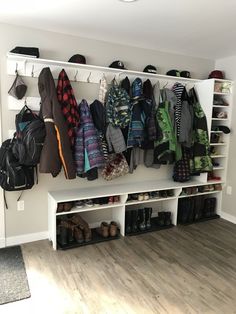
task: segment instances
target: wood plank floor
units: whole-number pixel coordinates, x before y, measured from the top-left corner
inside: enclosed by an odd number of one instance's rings
[[[176,314],[181,313],[222,313],[227,314],[236,313],[236,226],[221,219],[147,234],[98,244],[65,251],[53,251],[48,241],[40,241],[28,244],[22,245],[32,297],[26,300],[0,306],[0,313],[39,313],[62,314],[84,313],[88,314],[139,313],[145,314],[158,313]]]

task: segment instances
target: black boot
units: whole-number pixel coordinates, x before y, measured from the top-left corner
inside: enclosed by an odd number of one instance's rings
[[[132,218],[131,214],[132,214],[131,210],[127,211],[126,210],[125,217],[125,233],[128,234],[132,232],[131,224]]]
[[[63,246],[68,244],[68,229],[67,227],[63,225],[59,225],[59,235],[58,240],[59,244]]]
[[[131,210],[131,231],[132,233],[136,233],[138,230],[138,211],[137,209],[135,210]]]
[[[139,209],[138,212],[138,227],[140,231],[142,231],[146,230],[145,217],[145,210],[143,209]]]
[[[165,212],[158,212],[158,224],[161,228],[162,227],[165,225]]]
[[[151,222],[152,208],[147,208],[143,209],[145,210],[145,219],[146,229],[149,230],[151,229]]]
[[[169,211],[165,212],[164,211],[165,219],[165,226],[167,226],[171,225],[171,212]]]

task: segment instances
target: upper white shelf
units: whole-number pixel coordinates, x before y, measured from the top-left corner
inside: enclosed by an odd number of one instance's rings
[[[34,58],[27,57],[18,55],[8,54],[7,57],[7,70],[9,75],[15,75],[16,68],[21,76],[38,77],[41,71],[45,67],[50,67],[53,76],[56,80],[60,72],[63,68],[66,70],[67,74],[71,81],[87,82],[94,83],[99,83],[103,75],[105,75],[108,81],[112,80],[115,76],[118,80],[124,78],[125,76],[129,76],[129,78],[136,77],[147,79],[148,78],[154,82],[158,80],[176,82],[180,82],[193,84],[200,81],[199,79],[192,79],[158,74],[154,74],[143,72],[128,70],[124,70],[100,66],[91,65],[74,63],[46,59]]]

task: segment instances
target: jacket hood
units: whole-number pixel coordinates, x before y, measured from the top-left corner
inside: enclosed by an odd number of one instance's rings
[[[51,97],[53,94],[54,92],[56,95],[56,89],[53,77],[51,71],[49,67],[44,67],[40,73],[38,80],[38,87],[40,96],[43,101],[46,97],[47,96]]]

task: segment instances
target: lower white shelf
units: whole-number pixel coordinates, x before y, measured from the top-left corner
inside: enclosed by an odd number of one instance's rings
[[[188,195],[181,195],[177,198],[182,198],[193,197],[205,195],[219,193],[223,191],[215,190],[213,191],[211,191],[199,193]]]
[[[132,201],[127,201],[125,205],[125,206],[129,206],[139,204],[153,203],[155,202],[166,201],[175,199],[179,198],[176,196],[172,196],[174,197],[163,197],[153,198],[146,200],[140,201],[136,200]]]
[[[85,212],[99,210],[103,209],[114,208],[122,206],[124,206],[124,204],[120,203],[113,203],[115,204],[92,206],[91,207],[85,206],[81,208],[74,207],[69,211],[65,211],[58,213],[56,213],[56,216],[60,216],[70,214],[80,213]]]

